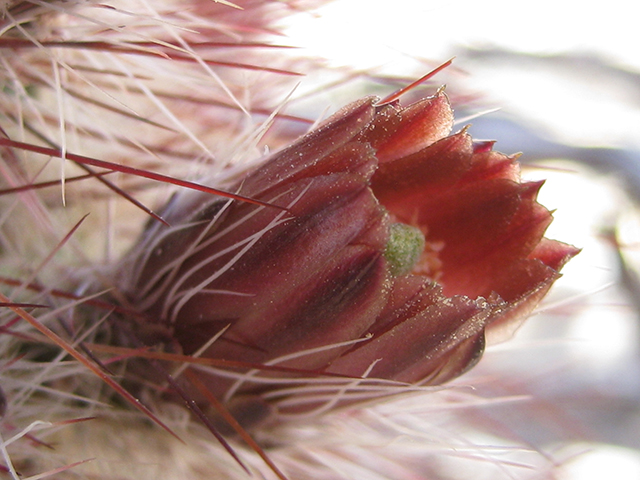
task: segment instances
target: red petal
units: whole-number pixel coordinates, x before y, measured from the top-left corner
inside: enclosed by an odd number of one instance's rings
[[[369,376],[408,382],[419,382],[437,377],[439,382],[460,374],[482,352],[482,343],[475,340],[482,332],[489,318],[493,307],[483,302],[478,302],[462,297],[456,297],[449,299],[442,297],[439,301],[425,308],[410,318],[405,319],[383,334],[363,344],[358,345],[333,363],[328,371],[350,375],[361,375],[377,360]],[[475,348],[472,354],[457,355],[460,343],[472,338]],[[443,369],[448,370],[447,378],[442,378],[437,372]]]
[[[384,106],[377,113],[375,118],[358,139],[369,143],[377,150],[377,156],[381,164],[412,154],[441,139],[448,135],[453,125],[453,113],[447,98],[443,91],[438,94],[415,103],[404,109],[398,109],[391,105]]]
[[[388,162],[380,165],[372,180],[372,188],[377,197],[386,208],[397,217],[405,222],[410,223],[417,211],[421,210],[424,202],[437,196],[450,189],[469,169],[472,157],[472,144],[470,135],[460,133],[443,139],[430,146],[407,157]]]
[[[277,153],[266,163],[257,170],[247,176],[242,183],[242,193],[253,198],[258,198],[276,186],[280,187],[302,177],[308,177],[319,172],[326,174],[335,173],[332,169],[333,163],[327,160],[327,156],[344,145],[351,140],[373,119],[375,114],[374,97],[367,97],[344,108],[332,116],[316,129],[309,133],[287,148]],[[358,157],[352,157],[356,162]],[[345,169],[341,166],[340,171]]]

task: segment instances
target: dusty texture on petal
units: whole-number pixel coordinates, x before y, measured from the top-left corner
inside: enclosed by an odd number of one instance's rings
[[[453,117],[446,95],[442,92],[403,109],[398,103],[377,107],[375,98],[365,98],[343,109],[303,138],[274,155],[237,185],[237,191],[287,210],[194,195],[173,199],[163,213],[175,228],[151,225],[129,259],[126,294],[150,318],[150,323],[167,331],[166,342],[184,353],[247,362],[255,366],[272,363],[305,371],[309,377],[325,374],[386,379],[410,383],[439,384],[458,376],[476,363],[483,351],[486,331],[494,325],[504,327],[527,315],[550,288],[563,264],[577,252],[573,247],[542,238],[552,214],[535,201],[540,183],[520,183],[516,159],[494,151],[490,142],[475,144],[466,130],[450,136]],[[408,225],[423,251],[398,273],[384,254],[398,223]],[[277,390],[277,378],[291,375],[268,372],[269,384],[245,380],[239,390],[245,393]],[[213,393],[224,397],[232,382],[211,376],[206,381]],[[220,337],[200,351],[215,334]]]
[[[411,154],[433,143],[449,133],[453,125],[453,113],[443,92],[433,97],[427,98],[403,109],[398,109],[393,106],[386,106],[378,110],[375,118],[359,136],[359,140],[370,143],[376,150],[377,156],[381,164],[393,161]]]

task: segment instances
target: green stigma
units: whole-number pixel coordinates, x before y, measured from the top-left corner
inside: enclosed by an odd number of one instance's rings
[[[384,254],[390,266],[390,272],[394,275],[401,275],[409,273],[419,260],[425,247],[425,239],[423,234],[418,228],[408,225],[400,223],[395,223],[390,226],[390,233],[388,242],[386,246]]]

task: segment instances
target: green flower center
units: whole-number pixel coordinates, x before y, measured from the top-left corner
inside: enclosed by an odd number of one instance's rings
[[[385,257],[389,263],[391,273],[396,276],[406,274],[410,272],[419,260],[425,248],[425,238],[420,229],[406,224],[398,223],[390,225],[390,232],[389,239],[384,252]]]

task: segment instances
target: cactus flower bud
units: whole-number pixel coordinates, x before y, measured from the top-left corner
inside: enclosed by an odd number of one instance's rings
[[[260,365],[272,363],[314,375],[333,374],[436,385],[460,375],[480,359],[487,329],[511,323],[531,312],[557,278],[559,268],[578,251],[571,246],[542,238],[552,218],[550,212],[535,201],[541,183],[521,183],[515,158],[493,151],[491,142],[474,143],[466,130],[450,135],[454,117],[445,93],[440,93],[404,108],[396,102],[379,107],[376,98],[365,98],[346,107],[297,142],[274,155],[238,183],[235,192],[283,208],[271,208],[192,192],[173,197],[162,213],[172,228],[153,223],[127,259],[125,292],[131,302],[146,314],[151,323],[139,329],[144,340],[161,331],[168,346],[183,353]],[[251,394],[276,388],[279,377],[288,378],[286,373],[263,372],[268,383],[246,381],[238,391]],[[205,382],[214,395],[224,399],[233,380],[210,374]]]

